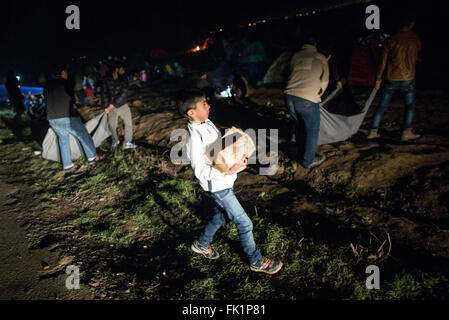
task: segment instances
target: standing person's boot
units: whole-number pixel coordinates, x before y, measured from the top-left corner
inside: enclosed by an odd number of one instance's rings
[[[367,137],[367,139],[372,139],[379,138],[380,136],[378,132],[378,129],[371,129]]]
[[[402,134],[401,141],[406,141],[413,140],[417,139],[421,137],[421,135],[413,133],[411,128],[409,129],[404,129],[403,133]]]

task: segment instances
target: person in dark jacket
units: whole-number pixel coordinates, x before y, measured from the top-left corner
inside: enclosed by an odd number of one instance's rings
[[[82,107],[85,107],[86,104],[85,99],[85,94],[83,86],[83,77],[80,71],[77,71],[74,75],[74,88],[76,100],[77,104]]]
[[[68,75],[66,66],[57,66],[54,73],[54,78],[49,81],[44,88],[45,103],[47,108],[47,119],[50,125],[58,137],[58,141],[59,145],[63,169],[71,172],[79,168],[73,165],[70,146],[70,134],[79,139],[89,164],[93,164],[101,159],[97,156],[95,146],[92,138],[76,113],[73,106],[75,100],[74,95],[74,90],[67,80]]]
[[[254,32],[248,32],[245,38],[242,43],[243,45],[243,49],[241,55],[238,60],[239,66],[240,71],[246,79],[251,87],[255,87],[258,86],[261,79],[265,70],[266,56],[265,49],[261,41],[258,40]]]
[[[328,58],[330,72],[328,88],[324,93],[322,97],[323,101],[338,87],[341,91],[334,99],[325,106],[325,109],[332,113],[349,116],[357,114],[361,112],[363,108],[354,101],[352,90],[348,82],[352,53],[352,40],[344,34],[339,35],[333,35],[332,38],[331,43],[327,49],[325,48],[322,49],[323,54]]]
[[[125,134],[123,148],[125,149],[137,147],[132,141],[132,137],[133,133],[131,112],[127,102],[128,98],[128,86],[129,86],[127,78],[125,74],[125,66],[122,62],[117,62],[114,67],[110,76],[105,79],[102,84],[101,95],[101,101],[105,111],[108,115],[108,120],[109,128],[112,134],[112,148],[115,149],[120,143],[117,131],[118,117],[121,117],[124,123]]]
[[[13,130],[20,134],[21,129],[23,125],[22,119],[22,115],[26,109],[24,102],[25,98],[20,90],[19,84],[12,70],[8,70],[7,79],[5,83],[5,87],[8,93],[8,97],[11,103],[16,114],[14,118],[14,126]]]

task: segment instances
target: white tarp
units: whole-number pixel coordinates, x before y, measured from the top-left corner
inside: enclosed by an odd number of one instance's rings
[[[320,127],[318,143],[319,145],[324,144],[328,144],[345,140],[356,133],[360,127],[373,100],[374,100],[377,90],[374,88],[369,96],[361,113],[351,116],[340,115],[331,113],[324,109],[324,106],[338,94],[342,91],[338,88],[332,92],[327,99],[320,104]]]
[[[108,124],[107,119],[107,115],[103,112],[90,120],[84,124],[87,130],[92,137],[95,147],[97,147],[107,138],[111,135]],[[43,158],[57,162],[61,162],[61,160],[57,135],[55,133],[52,128],[49,128],[46,136],[43,142],[43,150],[42,154]],[[70,134],[70,146],[73,160],[77,159],[84,154],[82,147],[78,140]]]

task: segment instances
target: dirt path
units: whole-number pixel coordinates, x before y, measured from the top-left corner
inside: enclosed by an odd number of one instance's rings
[[[30,249],[30,243],[26,235],[26,231],[20,220],[28,211],[36,209],[33,193],[25,184],[7,182],[13,180],[5,174],[9,169],[2,166],[0,170],[0,259],[0,299],[19,300],[37,299],[41,300],[52,299],[88,299],[92,297],[90,291],[81,285],[79,290],[68,290],[65,285],[66,281],[65,267],[69,261],[66,257],[61,257],[59,251],[48,248],[42,248]],[[44,270],[45,265],[50,267]]]

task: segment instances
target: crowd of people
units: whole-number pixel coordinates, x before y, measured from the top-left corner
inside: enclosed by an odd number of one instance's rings
[[[30,92],[27,92],[29,93],[25,96],[25,100],[24,102],[27,108],[27,111],[31,118],[40,118],[44,116],[45,112],[45,106],[44,97],[41,95],[34,95]]]
[[[225,89],[226,84],[243,78],[246,86],[257,86],[266,57],[263,45],[249,36],[240,41],[230,38],[223,41],[221,46],[215,47],[217,62],[212,72],[203,74],[198,80],[197,88],[180,90],[176,98],[179,112],[188,119],[187,155],[195,175],[203,189],[213,197],[214,204],[212,217],[202,233],[191,246],[193,251],[209,259],[217,259],[221,256],[210,245],[217,230],[225,224],[225,215],[236,224],[243,249],[248,258],[251,270],[270,274],[277,273],[283,266],[283,262],[271,260],[263,256],[253,237],[251,221],[233,192],[233,185],[239,170],[249,163],[246,155],[225,172],[221,172],[207,164],[203,155],[208,145],[216,141],[220,134],[214,124],[209,120],[210,106],[217,92]],[[58,138],[63,169],[72,172],[79,169],[72,161],[69,139],[70,134],[80,141],[88,163],[92,165],[103,159],[97,153],[92,138],[75,112],[74,105],[84,106],[99,95],[112,135],[111,147],[115,149],[121,144],[117,131],[118,118],[122,118],[124,125],[123,149],[138,147],[133,141],[133,129],[131,113],[128,103],[128,90],[137,80],[144,83],[162,71],[165,79],[184,76],[184,69],[177,63],[145,68],[129,77],[126,74],[126,59],[111,58],[100,62],[98,67],[74,68],[72,74],[66,65],[58,65],[52,73],[52,77],[45,86],[44,93],[47,119]],[[334,80],[335,86],[343,89],[347,84],[347,74],[341,73],[326,56],[318,51],[319,38],[310,33],[304,39],[301,49],[291,57],[290,75],[284,91],[288,110],[294,122],[294,128],[299,154],[297,161],[305,168],[312,168],[321,165],[326,158],[316,154],[320,124],[320,102],[330,83]],[[388,106],[395,91],[399,89],[405,98],[405,119],[402,142],[420,138],[412,130],[415,100],[415,67],[422,42],[413,31],[414,19],[410,17],[404,21],[402,29],[390,38],[384,47],[378,68],[376,80],[376,90],[382,89],[381,102],[375,113],[368,139],[379,138],[378,130],[382,117]],[[11,71],[6,84],[10,100],[16,113],[15,122],[19,127],[21,114],[25,111],[25,99],[14,76]]]
[[[272,274],[279,272],[283,266],[282,261],[272,260],[263,256],[253,237],[253,224],[233,192],[233,185],[237,177],[237,172],[248,164],[248,155],[244,156],[230,168],[224,172],[209,166],[203,156],[209,145],[214,143],[220,135],[219,131],[209,119],[210,109],[205,92],[197,88],[180,91],[177,97],[179,112],[188,119],[188,129],[189,133],[186,146],[187,155],[195,175],[204,191],[212,196],[214,204],[209,222],[191,246],[193,251],[209,259],[218,259],[221,255],[210,246],[215,234],[226,222],[225,215],[236,225],[243,250],[247,257],[252,271]],[[316,151],[320,126],[320,99],[328,87],[330,75],[328,58],[317,50],[318,40],[312,35],[308,35],[299,51],[291,59],[291,72],[285,91],[287,106],[297,128],[296,140],[300,149],[298,161],[306,168],[313,168],[325,162],[325,156],[316,156]],[[387,69],[381,102],[375,113],[369,139],[379,137],[377,131],[381,118],[387,107],[395,90],[399,89],[405,97],[405,121],[402,142],[419,138],[412,130],[415,88],[415,67],[421,47],[420,38],[412,31],[415,22],[413,18],[406,18],[401,30],[390,38],[383,51],[377,73],[376,90],[380,90],[384,70]],[[336,86],[342,89],[345,81],[340,76],[336,76]],[[201,80],[206,80],[206,74]]]
[[[154,82],[166,80],[172,78],[183,78],[185,74],[185,69],[179,62],[175,61],[169,62],[161,60],[157,63],[149,64],[145,59],[139,63],[129,61],[125,55],[120,59],[116,56],[109,56],[106,58],[98,61],[98,63],[88,63],[85,57],[78,60],[73,59],[71,63],[67,65],[68,76],[67,80],[73,88],[74,94],[74,102],[78,107],[93,106],[97,105],[101,103],[101,96],[102,84],[112,72],[117,63],[122,63],[127,69],[128,88],[133,89],[141,89]],[[26,92],[22,92],[20,83],[14,72],[8,70],[7,80],[5,84],[8,94],[8,98],[7,102],[14,110],[16,114],[14,127],[21,130],[23,123],[22,115],[26,114],[30,119],[45,119],[47,108],[45,104],[45,98],[42,92],[36,93]],[[39,76],[37,81],[42,87],[54,76],[43,71]]]
[[[156,81],[162,80],[166,80],[170,78],[183,78],[186,70],[177,62],[165,62],[157,64],[151,64],[144,60],[136,62],[129,61],[125,55],[120,59],[117,57],[108,56],[108,58],[98,61],[98,64],[94,64],[78,63],[72,78],[75,88],[75,95],[77,99],[77,103],[82,106],[97,103],[99,102],[98,98],[101,94],[102,83],[112,71],[115,65],[120,62],[127,66],[127,76],[130,89],[138,89],[143,88]]]
[[[254,32],[248,32],[242,37],[231,35],[211,41],[210,40],[209,49],[215,61],[215,66],[210,72],[206,73],[198,80],[197,87],[205,91],[208,98],[214,100],[216,92],[218,94],[228,89],[228,87],[233,87],[232,94],[247,97],[248,92],[250,87],[255,87],[263,84],[263,75],[266,69],[268,60],[263,43],[257,37]]]

